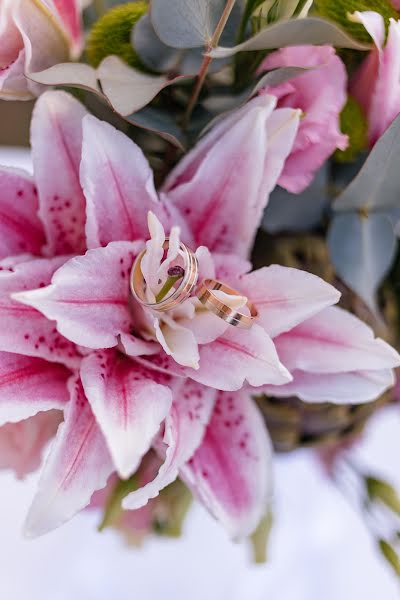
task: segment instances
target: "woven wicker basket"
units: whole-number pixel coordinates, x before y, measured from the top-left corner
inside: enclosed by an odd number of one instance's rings
[[[327,403],[315,404],[304,403],[296,397],[286,398],[274,398],[263,396],[256,399],[265,418],[276,452],[287,452],[303,446],[313,446],[339,443],[345,439],[359,434],[372,414],[391,400],[391,394],[387,393],[374,402],[361,405],[336,405]],[[253,257],[254,268],[274,263],[306,270],[319,276],[331,283],[342,292],[341,306],[354,313],[373,328],[376,334],[395,345],[397,337],[397,304],[390,288],[384,288],[380,301],[384,321],[378,320],[374,317],[362,301],[337,278],[323,237],[316,235],[294,235],[278,237],[269,235],[260,231],[256,242]]]

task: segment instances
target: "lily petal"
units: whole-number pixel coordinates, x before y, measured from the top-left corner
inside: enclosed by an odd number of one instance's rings
[[[302,270],[272,265],[243,276],[240,281],[240,289],[244,291],[255,305],[258,311],[258,322],[272,338],[291,329],[303,321],[309,318],[323,309],[339,301],[341,295],[335,288],[318,277]]]
[[[50,453],[43,469],[38,490],[28,514],[25,526],[26,536],[31,537],[42,535],[58,527],[88,505],[94,492],[105,487],[108,478],[114,469],[105,441],[85,396],[82,385],[78,378],[73,378],[70,382],[71,398],[65,414],[65,421],[59,428]]]
[[[88,247],[93,248],[106,245],[112,241],[131,241],[148,238],[147,215],[149,210],[156,212],[160,207],[154,185],[153,174],[140,148],[126,136],[107,123],[100,121],[91,115],[84,119],[83,128],[83,143],[81,173],[81,180],[87,200],[87,218],[86,231]]]
[[[170,356],[180,365],[186,366],[193,369],[198,369],[199,357],[198,345],[194,333],[187,328],[176,323],[173,318],[164,315],[162,319],[154,318],[154,326],[157,339],[165,352]]]
[[[73,258],[64,264],[53,276],[51,285],[43,289],[22,293],[14,296],[22,303],[37,309],[49,319],[57,321],[58,331],[77,344],[95,349],[117,346],[119,333],[128,333],[132,327],[128,303],[129,295],[129,276],[132,265],[141,247],[137,243],[115,242],[106,247],[88,251],[86,255]]]
[[[81,378],[86,395],[107,442],[110,452],[119,475],[124,479],[129,478],[135,471],[141,459],[150,448],[153,440],[169,411],[172,400],[171,390],[167,386],[156,383],[154,375],[143,367],[113,350],[106,350],[89,355],[83,360],[81,368]]]
[[[279,385],[289,382],[291,378],[290,374],[280,361],[273,342],[266,332],[259,326],[255,324],[248,330],[239,330],[230,326],[223,335],[210,344],[200,346],[200,368],[196,370],[188,368],[185,369],[187,376],[202,384],[224,391],[232,391],[239,390],[247,380],[252,386],[258,386],[268,383]]]
[[[49,361],[62,363],[72,368],[77,367],[80,362],[80,355],[75,345],[60,335],[57,330],[54,322],[50,321],[32,307],[25,306],[16,300],[17,295],[26,293],[26,291],[45,286],[49,283],[53,274],[65,261],[65,256],[52,259],[38,259],[30,260],[29,255],[18,259],[3,260],[0,264],[0,322],[4,324],[0,329],[0,351],[19,353],[24,355],[43,358]]]
[[[315,374],[298,370],[292,371],[293,379],[291,383],[281,386],[265,386],[262,391],[268,395],[279,397],[296,396],[306,402],[318,403],[327,402],[338,404],[356,404],[374,401],[395,383],[394,371],[390,369],[371,371],[361,371],[342,373]]]
[[[36,188],[32,179],[27,173],[14,169],[2,167],[0,171],[0,260],[6,257],[23,253],[30,253],[38,255],[45,241],[43,228],[38,216],[38,204]]]
[[[281,361],[291,370],[300,370],[316,373],[333,373],[387,369],[399,366],[400,362],[400,356],[393,348],[381,339],[375,338],[372,329],[353,315],[338,307],[329,307],[319,313],[288,332],[274,339]]]
[[[38,188],[40,208],[40,216],[44,224],[48,243],[45,251],[50,255],[74,253],[79,253],[85,250],[85,235],[84,231],[86,218],[85,200],[79,181],[79,166],[81,158],[82,136],[82,119],[87,113],[85,108],[69,94],[59,91],[50,91],[43,94],[36,103],[31,124],[31,133],[32,153],[36,183]]]
[[[264,422],[255,404],[246,391],[242,390],[233,394],[220,393],[212,418],[209,424],[202,444],[187,465],[181,469],[181,476],[192,492],[224,527],[233,538],[238,539],[248,536],[254,531],[267,510],[271,495],[272,481],[272,448]]]
[[[171,411],[167,418],[164,439],[167,448],[160,453],[165,455],[165,461],[162,465],[155,479],[138,490],[128,495],[123,502],[123,509],[137,509],[142,507],[151,499],[156,497],[160,491],[176,479],[180,469],[193,455],[202,442],[206,427],[210,419],[216,398],[217,392],[189,380],[176,382],[173,388],[174,400]]]
[[[37,470],[41,464],[44,450],[49,440],[55,436],[58,427],[62,419],[62,411],[58,410],[52,410],[45,412],[41,412],[32,417],[23,420],[16,423],[8,423],[0,427],[0,469],[9,469],[13,470],[18,479],[22,479],[30,473]]]
[[[212,251],[233,252],[241,256],[248,256],[264,209],[281,173],[286,159],[291,150],[299,124],[300,111],[289,109],[274,110],[277,100],[271,96],[261,96],[252,100],[209,133],[186,157],[171,174],[164,189],[169,199],[186,217],[197,245],[205,245]]]
[[[63,409],[69,398],[67,387],[67,382],[71,374],[64,366],[39,359],[0,351],[0,426],[8,422],[17,422],[32,416],[42,411],[47,411],[51,409]]]

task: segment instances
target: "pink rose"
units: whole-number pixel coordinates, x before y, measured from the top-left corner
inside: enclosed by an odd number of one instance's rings
[[[27,74],[45,69],[57,63],[67,61],[77,55],[81,51],[82,39],[80,18],[81,0],[0,0],[0,98],[26,100],[39,93],[41,87],[25,78]]]
[[[352,19],[363,24],[374,41],[375,47],[364,61],[351,82],[351,93],[364,109],[368,117],[369,125],[369,141],[371,146],[375,143],[400,112],[400,21],[390,20],[389,32],[385,45],[385,28],[383,16],[375,12],[355,12]]]
[[[261,65],[260,72],[283,67],[295,67],[312,68],[309,72],[294,78],[287,82],[267,90],[278,98],[278,107],[299,108],[304,113],[294,145],[278,183],[289,191],[295,193],[300,193],[310,184],[316,172],[337,148],[344,150],[347,146],[347,137],[340,132],[339,116],[346,102],[346,92],[347,78],[344,65],[331,46],[299,46],[284,48],[269,55]]]

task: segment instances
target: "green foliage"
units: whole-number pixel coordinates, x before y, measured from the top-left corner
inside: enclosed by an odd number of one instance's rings
[[[396,514],[400,516],[400,498],[398,493],[392,485],[385,481],[369,476],[365,481],[369,498],[372,501],[378,500],[384,504]]]
[[[382,538],[379,542],[379,547],[382,554],[386,560],[391,566],[398,577],[400,577],[400,558],[394,547]]]
[[[335,153],[334,157],[337,162],[353,162],[359,153],[367,148],[367,142],[368,124],[367,119],[361,107],[355,99],[350,96],[340,116],[340,121],[341,131],[349,137],[349,145],[347,149],[343,151],[339,150]]]
[[[361,24],[351,22],[348,18],[348,14],[354,13],[356,11],[374,11],[380,13],[384,18],[387,26],[390,18],[398,19],[400,14],[394,9],[389,0],[315,0],[314,3],[315,8],[319,15],[337,23],[345,30],[356,39],[362,42],[372,42],[369,35]]]
[[[99,65],[104,58],[110,55],[117,55],[128,64],[133,67],[146,70],[139,57],[131,45],[131,33],[132,29],[140,18],[148,11],[148,3],[143,1],[137,1],[117,6],[110,10],[95,23],[88,37],[86,50],[89,63],[95,67]]]

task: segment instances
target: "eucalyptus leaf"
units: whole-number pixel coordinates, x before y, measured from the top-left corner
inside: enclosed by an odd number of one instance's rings
[[[180,78],[168,79],[164,76],[152,76],[141,72],[129,66],[116,56],[108,56],[102,61],[97,70],[97,76],[100,81],[103,92],[117,112],[124,116],[131,114],[139,110],[151,102],[160,91],[166,87],[176,82]]]
[[[152,0],[151,11],[151,19],[155,30],[159,38],[166,44],[175,48],[186,48],[203,47],[207,45],[211,39],[215,29],[226,5],[226,0],[167,0]]]
[[[101,94],[101,91],[98,83],[96,70],[91,66],[81,63],[74,63],[59,63],[43,71],[29,74],[29,79],[45,85],[61,85],[81,88]]]
[[[278,22],[262,30],[258,34],[242,43],[231,48],[219,47],[209,52],[209,55],[215,58],[223,58],[232,56],[239,52],[273,49],[289,46],[304,45],[308,44],[315,45],[321,45],[330,44],[336,47],[360,50],[368,50],[371,46],[360,42],[352,38],[346,33],[333,23],[316,17],[308,17],[310,18],[294,19]]]
[[[390,269],[395,257],[397,243],[391,222],[384,214],[372,213],[368,217],[354,212],[335,215],[328,233],[328,244],[332,261],[337,273],[346,284],[363,299],[366,304],[374,313],[378,314],[376,298],[377,290]]]
[[[154,77],[138,72],[121,61],[118,57],[111,56],[106,58],[97,70],[87,65],[79,63],[64,63],[56,65],[44,71],[35,73],[30,76],[33,80],[46,85],[58,85],[82,88],[94,93],[113,108],[117,113],[131,123],[146,130],[154,132],[181,149],[186,146],[180,129],[169,115],[146,106],[160,90],[176,81],[176,79],[169,80],[165,77]]]
[[[281,232],[293,232],[308,231],[321,223],[322,218],[329,205],[328,188],[328,166],[326,163],[317,173],[312,183],[305,192],[296,195],[288,192],[278,186],[273,191],[263,217],[262,228],[269,233],[273,234]]]
[[[375,145],[359,173],[334,203],[334,209],[338,211],[367,210],[380,210],[396,208],[400,208],[400,170],[399,166],[400,146],[400,115],[392,123]]]
[[[174,145],[178,147],[183,151],[186,149],[187,141],[181,130],[170,114],[148,106],[131,115],[126,116],[125,119],[134,125],[143,129],[156,133]]]
[[[157,35],[153,27],[149,14],[147,13],[138,22],[132,30],[131,39],[131,43],[143,63],[151,70],[162,73],[173,70],[183,75],[197,75],[204,59],[203,48],[180,49],[174,48],[163,43]],[[209,69],[210,73],[216,72],[221,69],[228,63],[228,59],[220,59],[211,61]]]
[[[131,44],[138,54],[142,62],[151,69],[158,72],[164,72],[169,70],[176,66],[179,60],[180,55],[182,51],[178,51],[174,48],[163,43],[157,35],[151,22],[149,14],[147,12],[136,24],[131,33]]]
[[[282,67],[265,73],[254,86],[252,86],[240,94],[235,96],[225,94],[212,96],[208,98],[203,102],[203,106],[212,113],[213,112],[219,113],[207,123],[206,127],[202,130],[201,135],[206,133],[219,122],[233,111],[239,108],[245,104],[262,89],[268,87],[273,87],[281,84],[293,78],[303,74],[310,70],[310,68],[296,67]]]

